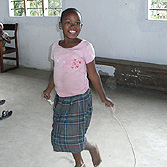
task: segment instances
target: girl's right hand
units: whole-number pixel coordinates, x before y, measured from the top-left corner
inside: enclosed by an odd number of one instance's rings
[[[47,89],[43,91],[43,97],[47,99],[47,100],[50,99],[50,93]]]
[[[107,99],[101,101],[105,104],[106,107],[114,107],[114,102],[113,104],[112,100],[107,97],[105,98]]]

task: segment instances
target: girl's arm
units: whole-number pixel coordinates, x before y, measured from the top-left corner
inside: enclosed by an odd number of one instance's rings
[[[93,85],[100,97],[102,102],[108,107],[113,107],[114,105],[112,101],[107,97],[106,96],[102,85],[101,80],[98,73],[97,72],[95,66],[95,62],[93,59],[93,61],[87,64],[87,66],[89,78],[91,81]]]
[[[49,99],[50,99],[50,94],[55,85],[54,86],[53,72],[52,73],[51,80],[46,90],[43,91],[43,94],[44,98]]]

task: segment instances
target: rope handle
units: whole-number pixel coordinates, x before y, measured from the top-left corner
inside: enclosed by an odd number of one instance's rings
[[[52,107],[54,103],[54,102],[50,99],[47,100]]]

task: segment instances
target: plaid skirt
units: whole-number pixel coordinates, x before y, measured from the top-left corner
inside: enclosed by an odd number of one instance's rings
[[[86,92],[86,93],[79,95],[67,97],[59,97],[57,94],[54,102],[53,115],[53,120],[51,136],[51,142],[53,146],[53,150],[57,152],[65,152],[78,153],[85,149],[86,144],[87,140],[85,136],[86,133],[89,126],[92,114],[93,107],[92,106],[92,93],[90,87]]]

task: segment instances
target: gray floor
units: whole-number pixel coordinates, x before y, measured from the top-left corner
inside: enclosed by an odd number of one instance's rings
[[[52,107],[41,96],[48,83],[50,72],[24,68],[20,68],[6,73],[0,74],[0,99],[5,99],[6,103],[0,107],[0,110],[11,110],[14,112],[11,117],[0,121],[0,167],[73,167],[74,163],[70,153],[57,153],[53,151],[50,141],[50,135],[52,120]],[[167,94],[161,92],[123,87],[118,87],[113,91],[104,84],[104,87],[107,95],[115,102],[116,108],[116,115],[122,122],[127,130],[129,136],[135,151],[137,162],[136,167],[167,167],[167,129],[166,125],[167,121]],[[93,100],[94,110],[91,124],[87,134],[88,139],[97,143],[100,149],[103,161],[100,167],[133,167],[134,160],[131,148],[126,135],[117,122],[113,117],[110,109],[105,107],[101,102],[96,92],[93,89]],[[84,151],[83,156],[87,167],[91,167],[93,166],[88,152]],[[53,100],[55,92],[52,92],[52,100]]]

